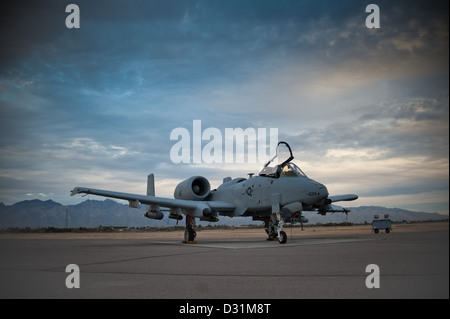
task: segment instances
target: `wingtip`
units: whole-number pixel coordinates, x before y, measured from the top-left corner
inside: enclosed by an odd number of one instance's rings
[[[80,193],[79,191],[79,187],[75,187],[72,191],[71,189],[71,193],[70,196],[73,196]]]

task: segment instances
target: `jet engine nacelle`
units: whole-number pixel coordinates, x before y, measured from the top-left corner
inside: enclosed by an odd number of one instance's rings
[[[205,178],[201,176],[194,176],[177,185],[174,192],[174,198],[177,199],[190,200],[201,201],[205,199],[209,195],[210,191],[210,185],[209,181]]]

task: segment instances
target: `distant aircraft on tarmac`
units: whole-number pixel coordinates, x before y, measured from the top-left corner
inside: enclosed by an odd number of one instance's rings
[[[351,211],[331,204],[335,202],[356,200],[358,196],[353,194],[330,196],[327,189],[324,185],[309,178],[297,165],[292,162],[294,158],[290,146],[285,142],[279,142],[275,154],[264,166],[257,176],[250,174],[248,178],[236,178],[226,177],[217,189],[211,190],[209,181],[205,177],[199,176],[194,176],[178,184],[174,192],[174,199],[155,196],[154,174],[148,175],[147,190],[147,195],[132,194],[81,187],[75,187],[71,192],[71,196],[82,193],[127,200],[131,208],[138,208],[140,203],[148,206],[144,217],[160,220],[165,216],[160,207],[169,208],[169,217],[178,220],[183,220],[183,213],[186,217],[185,242],[190,243],[194,242],[196,236],[195,225],[196,218],[207,221],[216,222],[219,215],[232,217],[251,216],[255,220],[265,221],[265,228],[269,241],[277,238],[280,244],[286,243],[287,236],[283,229],[285,222],[300,223],[306,222],[301,212],[317,210],[318,214],[324,215],[329,212],[340,212],[347,213]]]

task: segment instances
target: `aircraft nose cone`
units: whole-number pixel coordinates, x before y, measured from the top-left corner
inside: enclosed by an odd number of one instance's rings
[[[311,179],[311,184],[315,186],[315,198],[321,200],[327,198],[329,194],[327,188],[322,184],[316,181],[312,180]]]
[[[319,184],[318,187],[318,192],[320,197],[323,198],[327,198],[329,194],[327,189],[323,184]]]

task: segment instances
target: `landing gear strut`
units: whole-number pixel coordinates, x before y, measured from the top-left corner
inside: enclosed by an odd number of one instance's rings
[[[184,243],[196,243],[195,240],[196,235],[195,226],[195,217],[193,217],[189,215],[187,215],[186,218],[186,228],[184,236]]]
[[[278,214],[272,214],[271,218],[269,218],[265,219],[265,230],[268,236],[268,240],[275,240],[277,237],[280,244],[285,244],[287,241],[287,236],[283,229],[284,222],[281,217],[280,213],[276,213]]]

